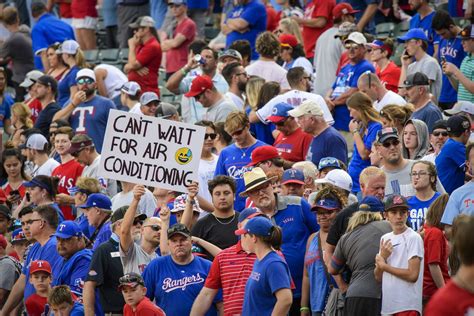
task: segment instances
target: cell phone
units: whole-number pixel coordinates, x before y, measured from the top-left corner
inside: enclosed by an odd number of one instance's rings
[[[20,196],[20,192],[17,190],[12,190],[10,193],[11,196]]]
[[[31,200],[30,193],[28,192],[25,193],[26,199],[29,203]]]
[[[442,56],[441,59],[442,63],[446,63],[447,61],[445,56]]]

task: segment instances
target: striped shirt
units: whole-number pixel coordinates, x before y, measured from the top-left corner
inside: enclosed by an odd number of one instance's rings
[[[474,58],[472,54],[468,54],[463,60],[460,67],[460,70],[465,77],[471,81],[474,81]],[[459,83],[458,90],[458,101],[465,101],[474,102],[474,94],[469,92],[461,83]]]
[[[207,278],[205,282],[205,287],[212,289],[218,289],[222,288],[223,292],[224,315],[240,315],[242,312],[245,288],[248,279],[252,271],[256,255],[245,252],[242,248],[240,240],[237,244],[222,251],[216,256],[213,262]]]

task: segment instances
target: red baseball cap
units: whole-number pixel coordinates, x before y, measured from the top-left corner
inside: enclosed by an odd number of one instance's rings
[[[204,92],[205,90],[212,89],[214,86],[211,78],[207,76],[203,75],[195,77],[192,81],[191,86],[191,87],[189,92],[184,95],[187,97],[194,97]]]
[[[281,34],[279,37],[280,45],[284,47],[290,47],[294,48],[298,43],[297,39],[294,35],[290,34]]]
[[[265,146],[261,146],[252,151],[251,156],[251,163],[248,164],[248,166],[254,166],[259,163],[268,160],[280,157],[278,151],[275,147],[267,145]]]
[[[30,265],[30,274],[32,274],[36,272],[42,271],[47,273],[52,274],[51,266],[50,265],[48,261],[42,260],[34,260],[36,261],[32,261]]]
[[[0,234],[0,248],[2,248],[6,249],[7,245],[7,241],[5,237],[3,236],[5,235]]]
[[[353,7],[348,3],[345,2],[337,4],[334,8],[333,7],[332,14],[334,19],[337,19],[344,15],[354,14],[361,11],[359,10],[354,10]]]

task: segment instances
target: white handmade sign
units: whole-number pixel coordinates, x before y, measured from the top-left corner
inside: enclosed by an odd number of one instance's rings
[[[186,192],[186,186],[193,181],[198,181],[198,175],[199,163],[205,135],[205,127],[130,113],[117,110],[111,110],[109,116],[103,144],[99,174],[107,178],[167,189],[180,192]]]

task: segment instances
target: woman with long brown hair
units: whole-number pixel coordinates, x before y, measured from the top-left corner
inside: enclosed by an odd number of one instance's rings
[[[61,55],[57,53],[58,48],[59,50],[60,44],[56,43],[51,45],[47,49],[46,54],[48,63],[46,68],[47,74],[59,81],[68,69],[68,67],[63,60]]]
[[[376,138],[377,133],[382,127],[382,126],[379,114],[373,107],[372,99],[366,94],[361,92],[355,92],[347,101],[347,105],[352,119],[349,124],[349,129],[353,135],[354,139],[354,151],[352,159],[348,167],[348,171],[353,181],[353,185],[352,192],[356,193],[360,192],[359,176],[363,169],[370,166],[370,155],[372,145]]]

